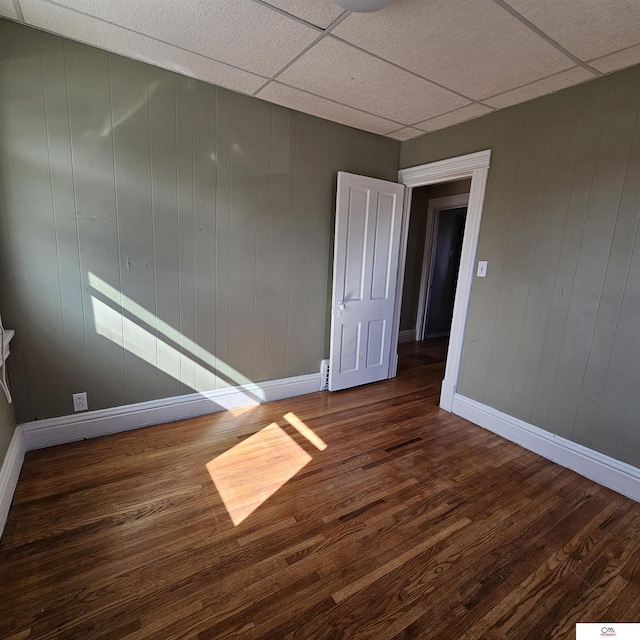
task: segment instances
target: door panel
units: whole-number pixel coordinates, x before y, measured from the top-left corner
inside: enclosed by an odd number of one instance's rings
[[[349,196],[349,206],[346,223],[347,229],[344,281],[344,287],[345,297],[351,300],[362,300],[364,296],[363,287],[365,275],[364,250],[366,241],[367,223],[366,216],[358,215],[357,212],[369,209],[369,193],[361,189],[351,189]]]
[[[331,345],[329,387],[332,391],[384,379],[388,377],[398,264],[404,187],[395,183],[340,172],[338,178],[332,310]]]

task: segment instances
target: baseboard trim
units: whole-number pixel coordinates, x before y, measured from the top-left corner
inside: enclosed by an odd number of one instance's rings
[[[410,330],[404,330],[399,332],[398,339],[398,343],[412,342],[416,340],[416,332],[414,328]]]
[[[640,503],[640,469],[573,442],[459,394],[455,394],[453,402],[453,413],[462,417],[558,464]]]
[[[15,430],[4,459],[0,472],[0,538],[2,535],[22,467],[26,450],[26,445],[22,429],[19,425]]]
[[[43,420],[21,424],[27,451],[164,423],[262,403],[315,392],[321,390],[321,378],[319,374],[310,374],[212,391],[192,394]]]

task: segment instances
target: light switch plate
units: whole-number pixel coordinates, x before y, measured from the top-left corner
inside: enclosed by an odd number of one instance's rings
[[[479,277],[486,277],[487,267],[487,261],[480,261],[478,262],[477,275]]]

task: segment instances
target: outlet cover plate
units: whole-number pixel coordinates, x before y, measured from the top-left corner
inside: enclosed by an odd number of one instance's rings
[[[88,410],[87,392],[83,392],[81,393],[77,393],[73,394],[73,400],[74,412],[84,411]]]

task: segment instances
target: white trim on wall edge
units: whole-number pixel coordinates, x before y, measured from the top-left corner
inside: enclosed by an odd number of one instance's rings
[[[135,429],[213,413],[315,392],[321,390],[321,378],[319,374],[305,375],[205,392],[185,395],[118,407],[26,423],[22,426],[27,451]]]
[[[0,537],[1,537],[7,518],[26,452],[26,445],[22,427],[18,426],[15,429],[3,462],[0,471]]]
[[[415,341],[416,337],[416,329],[411,329],[409,330],[403,330],[399,332],[398,343],[402,343]]]
[[[471,177],[471,182],[460,264],[459,268],[444,378],[456,391],[460,372],[464,339],[470,299],[472,282],[475,275],[475,262],[478,245],[491,153],[491,149],[400,170],[398,174],[398,181],[407,187],[403,212],[401,253],[399,267],[400,283],[404,283],[404,275],[412,194],[412,188],[446,181],[450,181]],[[393,325],[393,335],[397,335],[399,328],[401,304],[402,286],[397,288]],[[451,413],[453,396],[449,397],[442,395],[440,399],[440,407]],[[389,377],[394,377],[397,372],[397,365],[390,368]]]
[[[453,400],[453,413],[462,417],[593,481],[634,500],[640,502],[640,469],[568,440],[488,406],[456,393]]]

